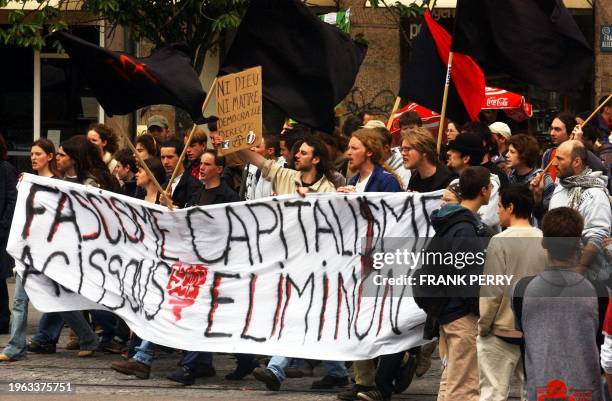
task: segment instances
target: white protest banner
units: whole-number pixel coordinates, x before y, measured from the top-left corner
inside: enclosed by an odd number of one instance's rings
[[[217,78],[216,92],[217,96],[217,115],[219,119],[217,123],[218,131],[224,140],[218,150],[221,155],[226,155],[242,149],[249,148],[260,144],[262,133],[262,67],[258,66],[236,73],[223,76]]]
[[[187,350],[251,353],[331,360],[359,360],[408,349],[422,343],[422,328],[426,317],[410,297],[389,294],[383,286],[377,294],[363,294],[363,283],[370,265],[367,258],[361,256],[361,240],[378,247],[385,237],[430,237],[434,234],[428,216],[439,205],[440,193],[312,194],[305,198],[289,195],[254,201],[174,210],[97,189],[63,181],[25,174],[21,182],[8,247],[34,306],[41,311],[105,308],[122,317],[139,336],[158,344]]]

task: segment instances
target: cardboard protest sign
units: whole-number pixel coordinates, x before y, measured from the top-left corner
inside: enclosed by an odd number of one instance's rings
[[[223,139],[221,146],[218,151],[222,156],[242,149],[249,148],[260,144],[262,132],[262,80],[261,67],[254,67],[237,73],[218,77],[216,86],[217,102],[218,130]]]
[[[260,200],[175,210],[87,186],[26,174],[21,181],[7,249],[14,258],[26,290],[35,307],[44,312],[85,309],[108,309],[122,318],[137,335],[155,343],[184,350],[249,353],[329,360],[361,360],[409,349],[423,343],[422,332],[425,316],[410,297],[383,286],[373,290],[364,286],[371,274],[368,252],[363,251],[362,244],[380,246],[387,238],[430,237],[434,234],[428,215],[439,206],[441,193],[310,194],[304,198],[288,195]]]

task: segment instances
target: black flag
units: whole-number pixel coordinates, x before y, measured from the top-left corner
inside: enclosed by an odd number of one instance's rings
[[[164,47],[153,53],[150,57],[136,58],[125,53],[108,50],[67,33],[62,32],[55,34],[73,62],[86,78],[88,83],[102,107],[109,116],[126,114],[142,107],[154,104],[167,104],[176,106],[188,112],[195,123],[204,122],[201,110],[205,97],[198,75],[191,65],[188,49],[182,44],[175,44]]]
[[[354,42],[349,36],[333,26],[322,21],[304,4],[298,0],[252,0],[221,68],[221,74],[234,73],[247,68],[261,65],[263,78],[263,96],[293,119],[310,126],[331,133],[334,126],[334,107],[343,100],[353,86],[357,74],[366,52],[366,46]]]
[[[593,60],[593,52],[570,13],[565,7],[562,0],[458,0],[452,46],[452,50],[472,55],[481,66],[493,65],[515,78],[548,90],[564,93],[571,93],[579,90],[591,71]]]

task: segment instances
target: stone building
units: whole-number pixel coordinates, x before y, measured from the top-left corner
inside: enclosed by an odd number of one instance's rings
[[[0,117],[0,128],[9,142],[10,154],[23,170],[29,169],[29,145],[38,137],[47,137],[60,141],[78,133],[83,133],[91,122],[98,121],[107,123],[132,137],[151,114],[163,114],[168,118],[175,132],[182,133],[191,125],[182,113],[169,106],[151,106],[127,116],[110,118],[106,116],[81,78],[77,76],[67,56],[58,54],[49,46],[39,52],[0,45]],[[389,114],[398,91],[403,66],[407,63],[411,39],[415,37],[420,28],[420,20],[400,19],[386,8],[371,8],[364,0],[308,0],[318,14],[351,8],[351,32],[353,36],[360,34],[369,42],[369,50],[353,88],[340,108],[340,115],[368,110],[384,117]],[[595,50],[594,72],[581,96],[570,98],[539,90],[514,81],[503,74],[488,76],[489,83],[525,94],[536,107],[536,116],[530,124],[530,132],[545,131],[551,112],[562,110],[582,111],[592,109],[596,100],[612,91],[612,53],[600,51],[601,29],[612,24],[612,8],[607,0],[564,0],[587,38]],[[112,36],[98,26],[85,23],[88,16],[77,9],[64,11],[75,28],[73,32],[91,41],[115,50],[133,49],[139,57],[148,54],[150,47],[131,43],[119,29]],[[455,0],[437,0],[433,16],[450,31],[454,18]],[[208,91],[223,53],[223,48],[208,56],[201,81]],[[0,11],[0,25],[8,23],[8,10],[21,5],[10,4]],[[215,108],[214,98],[209,107],[209,113]],[[401,0],[407,4],[415,0]]]

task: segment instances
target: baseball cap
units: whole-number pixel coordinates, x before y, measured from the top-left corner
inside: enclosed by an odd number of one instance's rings
[[[508,125],[502,122],[495,122],[488,126],[491,132],[502,136],[506,139],[509,139],[512,135],[510,128]]]
[[[169,128],[169,124],[167,118],[161,115],[152,115],[147,121],[147,129],[149,129],[154,126],[155,126],[159,127],[163,129],[167,129]]]
[[[364,128],[369,129],[376,128],[386,128],[386,127],[385,123],[379,120],[371,120],[366,123],[366,124],[361,127]]]

